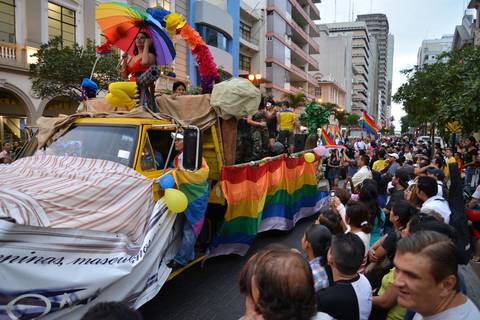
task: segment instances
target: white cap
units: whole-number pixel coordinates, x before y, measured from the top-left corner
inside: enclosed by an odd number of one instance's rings
[[[182,139],[183,141],[184,137],[182,133],[178,133],[177,131],[176,135],[173,131],[171,134],[172,139],[176,140],[178,139]]]
[[[388,156],[393,157],[398,160],[399,159],[399,155],[396,153],[389,153]]]

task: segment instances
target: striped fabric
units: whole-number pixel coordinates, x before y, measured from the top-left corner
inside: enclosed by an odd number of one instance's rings
[[[224,220],[209,248],[209,257],[226,254],[233,254],[245,255],[250,245],[258,232],[275,229],[280,230],[290,230],[299,219],[314,214],[319,208],[320,201],[325,195],[317,191],[316,169],[318,162],[310,163],[305,162],[303,155],[291,159],[285,155],[278,158],[256,165],[223,167],[221,176],[223,192],[227,200],[228,205]]]
[[[363,129],[367,131],[371,134],[376,136],[379,130],[374,120],[364,111],[363,114]]]
[[[322,128],[321,139],[323,145],[335,145],[335,143],[331,136],[327,133],[325,129]]]
[[[121,233],[127,235],[131,241],[136,242],[141,238],[146,229],[149,215],[152,211],[155,204],[153,198],[152,187],[153,181],[149,180],[132,169],[111,161],[70,157],[63,157],[48,155],[39,155],[18,160],[9,165],[0,165],[0,218],[12,220],[18,224],[56,228],[69,228]]]
[[[209,168],[204,158],[200,169],[194,172],[180,169],[174,170],[174,176],[178,189],[186,195],[188,200],[188,206],[184,213],[196,236],[199,235],[203,225],[205,214],[208,204],[208,196],[209,186],[208,182]]]

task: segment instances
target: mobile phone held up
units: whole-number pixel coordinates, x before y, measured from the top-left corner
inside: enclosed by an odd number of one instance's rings
[[[335,191],[331,191],[329,196],[331,197],[329,198],[333,198],[337,196],[336,195]]]

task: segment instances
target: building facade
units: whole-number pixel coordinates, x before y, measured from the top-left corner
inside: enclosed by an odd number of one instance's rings
[[[67,100],[61,97],[53,97],[49,99],[38,99],[32,95],[31,84],[29,77],[29,65],[35,62],[32,56],[42,44],[56,36],[61,36],[64,44],[69,45],[76,43],[83,46],[89,38],[100,44],[100,31],[95,21],[95,8],[97,4],[107,1],[79,0],[0,0],[0,15],[3,20],[0,24],[0,141],[21,139],[21,132],[25,125],[34,125],[40,116],[55,116],[59,114],[69,114],[74,113],[79,102]],[[129,3],[144,8],[151,6],[161,6],[173,11],[177,10],[186,16],[187,0],[116,0],[120,2]],[[180,39],[176,44],[177,56],[174,66],[178,79],[186,79],[187,63],[186,44]]]
[[[352,50],[353,37],[352,33],[338,33],[330,34],[328,25],[322,24],[318,24],[320,31],[320,36],[315,39],[321,49],[320,53],[311,56],[319,63],[319,71],[310,71],[310,74],[314,77],[318,84],[315,94],[317,101],[327,103],[335,103],[342,109],[348,112],[352,112],[353,75]]]
[[[452,47],[454,49],[460,49],[473,44],[474,43],[475,25],[475,18],[472,14],[465,13],[462,19],[462,24],[455,26],[455,31],[453,36]]]
[[[448,52],[452,49],[453,35],[445,35],[438,39],[431,39],[423,40],[418,52],[417,59],[417,66],[421,67],[426,64],[432,64],[436,62],[438,56],[444,52]]]
[[[387,53],[388,43],[389,25],[387,17],[385,14],[366,14],[357,16],[357,21],[363,21],[366,23],[369,33],[374,37],[375,37],[378,48],[378,86],[379,96],[381,97],[379,102],[380,110],[375,110],[374,114],[380,114],[380,119],[386,120],[387,116],[387,100],[389,100],[388,93],[387,68]]]
[[[246,78],[253,77],[253,83],[260,85],[264,82],[266,73],[265,60],[265,35],[265,30],[264,11],[257,8],[252,8],[249,4],[242,0],[240,3],[240,44],[239,65],[239,75]]]
[[[308,72],[318,70],[318,63],[310,55],[319,53],[319,45],[312,39],[319,36],[319,30],[313,20],[320,20],[320,13],[315,4],[321,2],[318,0],[244,0],[253,10],[260,10],[264,23],[265,33],[258,36],[265,38],[265,57],[264,61],[265,67],[265,76],[261,87],[265,94],[272,96],[277,100],[282,99],[284,94],[289,93],[302,92],[309,98],[314,98],[317,82]]]
[[[189,0],[189,24],[197,30],[204,40],[209,48],[218,67],[222,72],[222,77],[239,76],[240,36],[240,0]],[[198,68],[192,54],[188,53],[188,65],[190,80],[193,86],[199,86],[199,79]]]
[[[389,34],[388,40],[387,55],[387,93],[386,116],[386,120],[385,122],[388,127],[391,125],[392,119],[391,120],[392,114],[392,95],[393,73],[393,68],[394,46],[394,35]]]
[[[476,14],[474,30],[474,45],[476,46],[480,46],[480,0],[471,0],[468,6],[469,9],[474,9],[476,10]]]
[[[351,55],[352,65],[352,78],[349,80],[352,81],[352,95],[351,112],[360,114],[371,109],[369,103],[370,102],[369,95],[371,90],[370,85],[371,82],[370,75],[371,70],[370,65],[371,47],[370,40],[370,36],[365,22],[361,21],[355,22],[333,23],[327,24],[329,34],[333,37],[338,36],[347,37],[352,39],[351,51],[346,54]]]

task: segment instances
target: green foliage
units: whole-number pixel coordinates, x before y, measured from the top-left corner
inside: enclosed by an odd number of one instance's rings
[[[356,126],[357,126],[359,121],[360,117],[359,115],[354,113],[352,114],[347,113],[345,117],[344,118],[343,122],[339,120],[341,124],[342,125],[347,127]]]
[[[439,129],[444,129],[447,123],[456,120],[461,124],[464,133],[470,133],[478,129],[478,123],[480,123],[480,70],[480,47],[467,47],[462,49],[446,53],[440,56],[437,63],[403,71],[407,75],[408,81],[401,86],[393,98],[395,102],[402,103],[408,117],[402,123],[402,131],[410,127],[417,127],[427,123],[435,123]]]
[[[301,107],[302,106],[306,104],[307,99],[304,93],[300,92],[296,92],[298,93],[286,93],[282,96],[289,102],[289,105],[293,108]]]
[[[314,101],[308,103],[305,108],[305,112],[300,115],[300,122],[305,125],[308,129],[309,136],[315,136],[317,133],[317,129],[326,124],[328,124],[328,119],[329,113],[326,108]]]
[[[48,43],[42,45],[36,54],[34,55],[38,60],[37,64],[30,65],[30,77],[32,80],[32,89],[35,95],[39,98],[43,98],[61,96],[66,96],[77,100],[81,95],[81,82],[84,77],[90,77],[91,72],[96,59],[95,44],[89,39],[83,48],[77,44],[73,47],[62,47],[61,37],[51,39]],[[116,70],[116,66],[119,60],[118,54],[111,55],[100,58],[96,66],[93,80],[98,84],[100,89],[107,89],[110,82],[120,81],[120,78]]]

